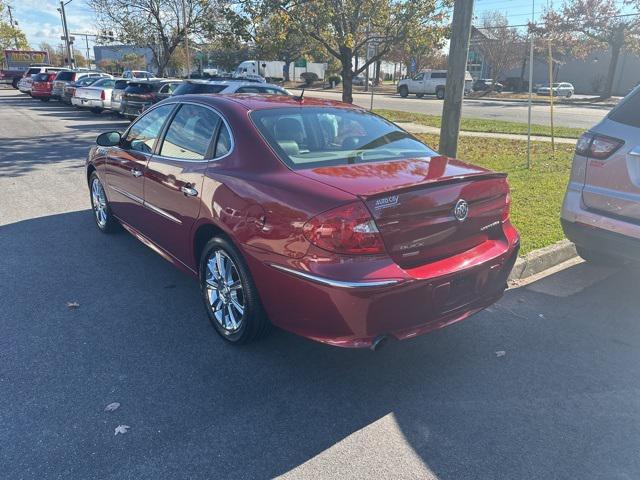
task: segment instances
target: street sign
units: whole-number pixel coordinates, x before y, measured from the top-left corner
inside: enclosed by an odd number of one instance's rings
[[[303,58],[295,61],[294,66],[295,67],[306,68],[307,66],[307,60]]]

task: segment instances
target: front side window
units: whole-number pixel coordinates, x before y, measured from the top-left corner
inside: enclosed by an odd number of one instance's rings
[[[417,75],[412,79],[415,81],[419,81],[423,80],[424,76],[424,73],[421,73]]]
[[[220,121],[220,117],[210,109],[196,105],[184,104],[174,117],[168,129],[162,144],[160,155],[167,157],[189,160],[204,160],[212,138]]]
[[[174,105],[163,105],[150,111],[142,116],[132,125],[127,134],[123,143],[123,148],[146,153],[152,153],[156,141],[160,135],[163,126],[167,118],[173,109]]]
[[[333,108],[301,107],[291,108],[258,110],[251,113],[251,118],[258,129],[284,162],[291,167],[297,169],[401,159],[405,158],[430,157],[437,154],[432,150],[393,124],[366,111]]]

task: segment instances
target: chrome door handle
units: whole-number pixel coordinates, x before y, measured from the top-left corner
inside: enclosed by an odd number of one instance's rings
[[[131,174],[135,177],[141,177],[143,174],[144,173],[140,170],[135,169],[131,169]]]
[[[194,188],[189,186],[184,186],[180,187],[182,194],[183,192],[185,196],[189,196],[194,197],[198,195],[198,191]]]

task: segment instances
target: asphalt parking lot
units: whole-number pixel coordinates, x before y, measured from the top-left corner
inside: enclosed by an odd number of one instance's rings
[[[10,479],[175,479],[350,478],[419,479],[640,479],[640,298],[637,293],[640,271],[605,270],[578,263],[528,285],[509,290],[500,303],[460,324],[406,342],[392,342],[377,353],[327,347],[277,330],[262,342],[239,348],[222,343],[207,320],[195,283],[129,235],[103,236],[93,224],[83,167],[84,156],[98,132],[127,126],[107,113],[98,116],[53,102],[46,104],[8,90],[0,90],[0,455],[0,477]],[[130,426],[126,434],[113,434],[119,425]],[[104,411],[113,401],[121,404],[115,411]]]

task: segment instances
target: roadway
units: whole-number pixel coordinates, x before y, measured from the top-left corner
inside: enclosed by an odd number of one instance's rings
[[[499,120],[527,123],[528,107],[526,103],[520,102],[498,101],[474,99],[465,99],[463,103],[463,117]],[[573,105],[560,103],[555,105],[554,121],[556,125],[588,129],[599,121],[606,115],[610,108],[596,105]],[[442,112],[443,101],[437,99],[433,96],[426,96],[420,99],[413,96],[402,98],[396,95],[381,94],[374,96],[374,109],[389,109],[421,113],[440,116]],[[549,105],[534,104],[532,110],[532,123],[539,124],[548,124],[550,120]],[[314,90],[305,92],[306,96],[326,99],[341,100],[341,93],[325,91]],[[371,95],[362,93],[354,93],[354,103],[369,109]]]

